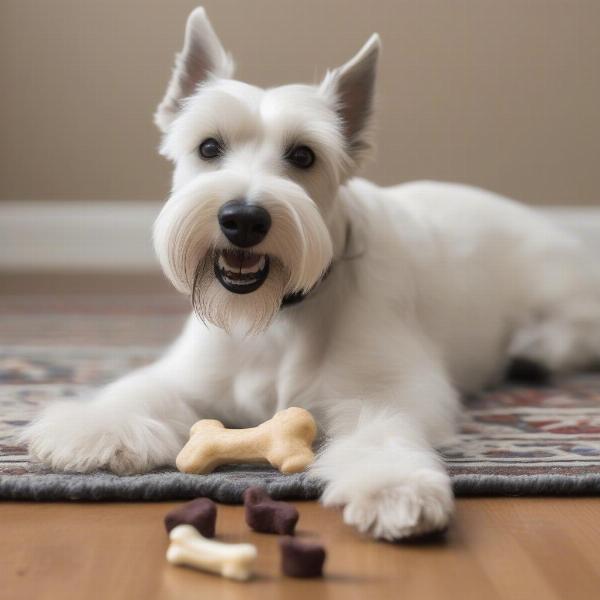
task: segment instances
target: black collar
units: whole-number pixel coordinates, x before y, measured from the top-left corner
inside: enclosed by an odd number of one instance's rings
[[[283,308],[297,304],[301,302],[315,290],[329,275],[332,269],[332,265],[330,264],[317,283],[309,290],[305,292],[297,292],[286,295],[284,297],[281,304],[281,308]]]
[[[295,305],[301,302],[308,296],[313,293],[316,288],[329,276],[333,267],[333,263],[330,263],[317,283],[309,290],[305,292],[297,292],[290,294],[284,296],[280,308],[286,308],[284,307]],[[344,253],[348,252],[352,235],[352,230],[350,224],[347,222],[344,248],[345,248]]]

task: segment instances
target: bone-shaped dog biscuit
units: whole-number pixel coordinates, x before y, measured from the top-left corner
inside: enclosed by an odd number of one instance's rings
[[[283,473],[295,473],[305,470],[314,460],[314,454],[311,447],[317,432],[316,424],[311,414],[303,408],[291,407],[275,414],[273,418],[253,428],[243,429],[226,429],[219,420],[201,420],[192,426],[189,440],[177,457],[176,462],[177,468],[182,472],[199,474],[212,472],[217,466],[224,464],[255,463],[269,463]]]
[[[170,538],[171,542],[166,555],[168,562],[177,565],[183,565],[218,574],[231,579],[242,580],[248,580],[253,572],[257,551],[255,546],[251,544],[228,544],[205,538],[191,525],[179,525],[170,532]]]

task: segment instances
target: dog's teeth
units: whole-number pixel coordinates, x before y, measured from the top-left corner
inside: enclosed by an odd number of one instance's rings
[[[257,279],[239,280],[233,279],[229,277],[225,276],[224,275],[224,280],[231,285],[242,286],[250,285],[256,283]]]
[[[222,283],[226,284],[239,289],[254,286],[261,283],[264,278],[264,272],[267,267],[268,256],[263,254],[259,255],[248,255],[248,261],[253,265],[246,267],[242,266],[245,260],[241,260],[239,255],[230,256],[231,264],[228,259],[228,251],[223,251],[218,253],[215,262],[215,271]]]
[[[258,263],[250,267],[241,267],[241,273],[246,274],[252,273],[253,274],[257,274],[264,269],[266,261],[265,255],[262,255],[259,260]]]

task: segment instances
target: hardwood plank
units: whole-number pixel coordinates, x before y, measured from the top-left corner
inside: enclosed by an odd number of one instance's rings
[[[402,597],[424,599],[464,600],[532,598],[582,600],[596,597],[600,582],[600,500],[592,498],[460,499],[456,519],[444,540],[418,543],[393,544],[371,541],[345,526],[338,511],[326,510],[314,502],[297,503],[301,516],[298,535],[321,540],[329,550],[325,579],[298,581],[280,576],[277,537],[249,532],[245,524],[241,507],[220,505],[217,529],[220,539],[231,542],[250,541],[259,547],[258,576],[250,583],[239,583],[167,564],[163,556],[168,544],[161,517],[177,503],[79,503],[0,503],[0,550],[1,598],[51,600],[72,597],[119,600],[197,599],[199,595],[227,600],[284,598],[292,600],[314,596],[338,599]]]

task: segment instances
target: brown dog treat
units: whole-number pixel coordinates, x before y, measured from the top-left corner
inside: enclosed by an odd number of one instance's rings
[[[217,512],[216,504],[207,498],[198,498],[179,507],[171,511],[165,516],[164,521],[167,533],[179,525],[192,525],[203,537],[210,538],[214,537]]]
[[[280,540],[281,562],[281,567],[284,574],[291,577],[305,578],[322,576],[324,563],[326,558],[326,552],[323,546],[317,543],[302,542],[296,538],[287,537]]]
[[[246,522],[250,528],[257,532],[266,533],[272,533],[284,535],[293,535],[295,527],[299,517],[298,511],[291,505],[287,503],[273,500],[269,495],[264,488],[252,486],[246,489],[243,495],[244,501]]]

